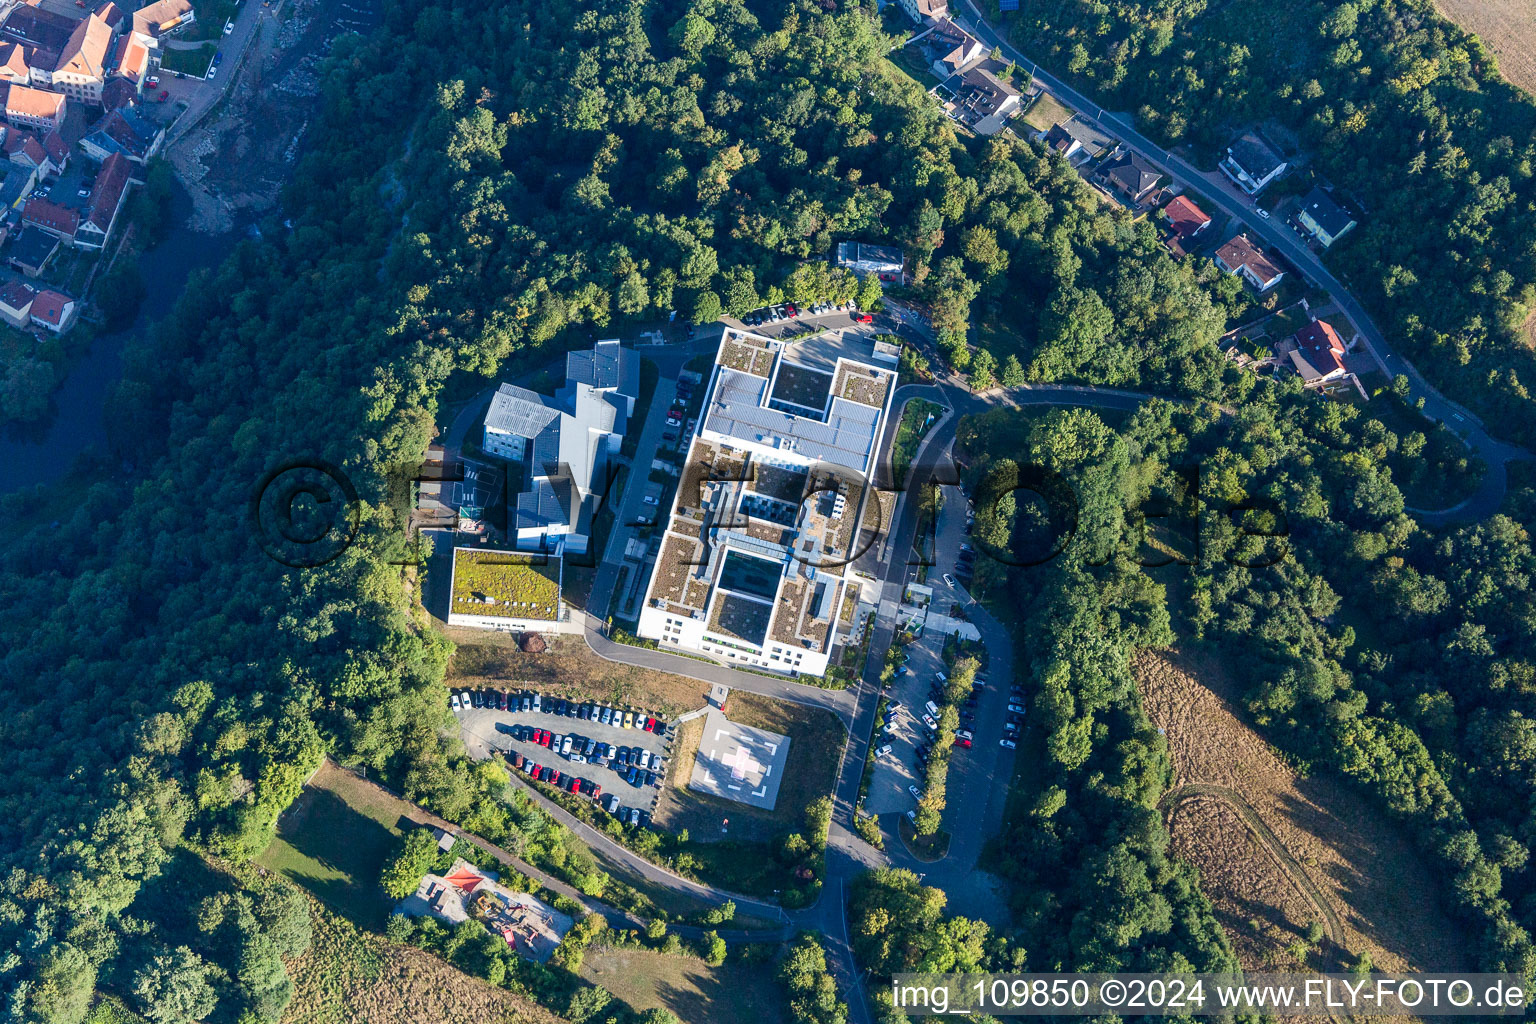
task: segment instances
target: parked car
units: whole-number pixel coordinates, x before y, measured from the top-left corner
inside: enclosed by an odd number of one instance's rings
[[[215,79],[217,71],[217,65],[211,65],[208,70],[205,76],[206,81]]]
[[[956,586],[954,577],[948,573],[942,575],[943,582],[952,589]]]
[[[1017,744],[1013,739],[1005,737],[999,741],[1000,746],[1007,749],[1016,749]]]
[[[633,728],[634,714],[630,711],[624,711],[622,725],[625,728]]]
[[[660,778],[657,772],[649,769],[645,774],[645,785],[655,788],[660,788]]]
[[[921,719],[925,725],[931,730],[929,731],[937,732],[938,728],[937,724],[932,715],[924,714]]]
[[[925,709],[929,715],[936,717],[939,715],[939,707],[934,701],[930,700],[925,705]]]
[[[572,753],[574,738],[570,735],[566,735],[562,741],[561,752],[563,756],[568,756]]]
[[[877,759],[886,757],[891,754],[893,748],[891,744],[885,744],[875,750],[875,756]]]
[[[450,709],[457,712],[461,707],[459,695],[455,693],[450,693]]]
[[[498,691],[497,700],[497,706],[498,710],[504,711],[508,710],[509,702],[509,696],[505,690]]]
[[[616,794],[610,794],[605,805],[610,814],[616,815],[621,807],[619,800]]]
[[[530,710],[535,711],[541,711],[541,695],[537,693],[533,693],[531,696],[531,701]]]
[[[563,773],[557,769],[550,769],[547,781],[556,786],[559,786],[563,777]]]
[[[914,785],[909,785],[908,790],[914,800],[921,801],[922,797],[922,792]]]
[[[869,313],[859,313],[854,316],[855,321],[862,324],[872,324],[873,318]]]
[[[681,425],[681,419],[675,416],[669,416],[666,421],[666,425],[670,427],[677,427]]]
[[[146,80],[146,84],[152,88],[160,86],[160,80],[158,76],[151,76]]]
[[[226,35],[232,34],[234,30],[234,24],[232,20],[227,20],[223,30],[223,34]]]

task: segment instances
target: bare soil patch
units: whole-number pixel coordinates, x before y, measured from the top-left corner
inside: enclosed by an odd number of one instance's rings
[[[689,678],[610,662],[594,654],[581,636],[553,636],[547,652],[524,655],[510,637],[491,637],[485,631],[449,629],[446,634],[459,645],[449,665],[447,685],[453,689],[485,687],[516,689],[527,688],[566,698],[588,699],[653,709],[670,719],[706,704],[707,684]]]
[[[464,974],[442,960],[414,947],[393,944],[379,935],[362,931],[313,900],[313,944],[308,951],[289,965],[296,991],[282,1020],[287,1024],[556,1024],[562,1019],[526,998]]]
[[[1511,84],[1536,95],[1536,3],[1531,0],[1436,0],[1441,14],[1465,30],[1477,34],[1498,57],[1500,72]]]
[[[1208,783],[1227,787],[1243,797],[1323,893],[1343,926],[1342,943],[1354,955],[1368,948],[1378,970],[1466,970],[1466,941],[1441,907],[1440,891],[1445,883],[1431,876],[1407,838],[1358,792],[1333,777],[1300,778],[1235,712],[1228,700],[1232,689],[1216,657],[1201,652],[1142,652],[1134,666],[1148,714],[1166,735],[1178,785]],[[1209,797],[1182,800],[1169,821],[1176,851],[1200,867],[1203,888],[1212,899],[1246,969],[1286,965],[1289,947],[1319,915],[1277,862],[1262,849],[1234,810]]]

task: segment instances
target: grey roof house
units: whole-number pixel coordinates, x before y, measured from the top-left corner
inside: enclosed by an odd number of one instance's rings
[[[484,422],[484,449],[490,454],[521,464],[523,485],[509,514],[509,529],[519,548],[582,552],[590,541],[591,522],[610,480],[609,458],[618,452],[639,392],[639,359],[616,340],[599,341],[593,350],[567,354],[566,384],[549,397],[512,384],[503,384],[493,397]]]
[[[1219,165],[1224,174],[1249,195],[1255,195],[1283,172],[1288,165],[1280,153],[1256,132],[1247,132],[1232,142],[1227,149],[1227,155]]]
[[[1162,171],[1136,154],[1131,154],[1106,165],[1100,169],[1099,174],[1112,188],[1119,192],[1133,204],[1140,203],[1153,192],[1162,176]]]

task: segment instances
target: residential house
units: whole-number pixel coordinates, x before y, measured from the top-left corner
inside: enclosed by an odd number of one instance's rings
[[[30,311],[31,323],[53,333],[62,334],[72,326],[76,315],[77,304],[74,300],[60,292],[50,289],[44,289],[36,293]]]
[[[35,165],[14,160],[0,162],[0,213],[7,213],[31,193],[38,181],[40,173]]]
[[[1132,205],[1137,205],[1153,193],[1163,175],[1159,169],[1136,154],[1132,153],[1106,164],[1097,173],[1107,185],[1122,196]]]
[[[33,86],[47,86],[51,84],[53,72],[76,30],[79,23],[74,19],[39,6],[19,4],[10,10],[0,28],[0,39],[20,44],[25,48],[25,61],[30,71],[28,83]]]
[[[959,86],[956,90],[955,97],[947,106],[950,114],[981,136],[995,135],[1021,107],[1020,91],[984,68],[976,67],[961,72]]]
[[[13,130],[6,134],[4,149],[7,157],[13,163],[32,168],[34,172],[34,179],[46,177],[58,172],[37,135],[29,131]]]
[[[96,15],[100,18],[116,33],[121,32],[128,23],[124,11],[113,0],[109,0],[106,4],[96,11]]]
[[[52,75],[52,86],[77,102],[98,104],[108,75],[108,57],[112,36],[112,29],[93,13],[78,24],[60,55]]]
[[[1275,286],[1284,277],[1284,272],[1245,236],[1239,234],[1219,248],[1215,255],[1215,261],[1220,269],[1240,276],[1261,293]]]
[[[1249,132],[1244,134],[1227,147],[1227,155],[1219,165],[1224,174],[1249,195],[1255,195],[1281,174],[1288,166],[1282,155],[1257,132]]]
[[[38,290],[24,281],[13,280],[0,287],[0,318],[15,328],[24,328],[30,323],[30,312]]]
[[[884,281],[900,280],[904,270],[904,258],[902,250],[894,247],[873,245],[852,241],[838,243],[834,260],[837,265],[851,270],[859,276],[874,274]]]
[[[1302,200],[1296,215],[1299,224],[1326,248],[1331,246],[1335,241],[1354,227],[1357,222],[1347,210],[1334,201],[1330,195],[1319,187],[1314,187]]]
[[[104,246],[128,193],[130,178],[130,160],[121,153],[113,153],[103,161],[92,192],[89,209],[81,220],[74,239],[75,246],[88,249],[99,249]]]
[[[60,240],[57,236],[42,229],[24,222],[20,231],[13,237],[5,251],[6,260],[29,277],[38,277],[60,245]]]
[[[107,112],[135,105],[141,95],[142,84],[131,81],[115,72],[102,90],[101,107]]]
[[[72,242],[79,227],[80,217],[79,211],[43,198],[29,198],[24,206],[22,218],[24,224],[35,226],[67,242]]]
[[[31,71],[28,59],[29,49],[22,44],[11,41],[2,41],[0,45],[0,83],[26,85],[31,82]]]
[[[583,552],[588,548],[594,516],[611,480],[611,459],[618,454],[639,390],[639,359],[616,340],[599,341],[590,352],[571,352],[567,358],[567,382],[552,398],[512,384],[503,384],[493,397],[484,422],[483,446],[489,454],[522,464],[524,485],[509,516],[509,527],[521,549]]]
[[[1288,359],[1307,387],[1318,387],[1347,376],[1348,372],[1343,361],[1346,350],[1345,343],[1335,328],[1326,321],[1313,319],[1307,326],[1298,331],[1289,339],[1290,343],[1277,346],[1277,352]]]
[[[946,79],[959,72],[968,65],[984,56],[988,51],[984,44],[951,22],[945,20],[932,34],[932,46],[936,55],[931,64],[932,71],[941,79]]]
[[[61,173],[68,167],[70,147],[65,141],[60,131],[56,128],[44,134],[42,138],[43,146],[54,169],[53,174]]]
[[[141,165],[157,153],[164,136],[164,128],[131,106],[110,111],[80,141],[81,148],[92,160],[103,161],[113,154],[121,154],[134,163]]]
[[[1163,212],[1167,218],[1172,232],[1183,241],[1198,235],[1208,228],[1212,222],[1212,218],[1187,197],[1182,195],[1176,197],[1164,207]]]
[[[1074,116],[1053,126],[1043,134],[1043,140],[1047,148],[1075,165],[1097,158],[1114,145],[1113,138]]]
[[[118,41],[113,60],[113,78],[122,80],[131,85],[135,94],[141,94],[143,82],[147,75],[149,60],[149,51],[131,35],[125,35]],[[103,106],[109,106],[104,101]]]
[[[899,0],[900,6],[910,19],[922,26],[938,22],[948,17],[948,11],[947,0]]]
[[[61,93],[46,91],[28,86],[14,84],[9,87],[6,103],[6,119],[11,126],[44,132],[57,128],[63,121],[67,107],[66,96]]]
[[[195,13],[189,0],[157,0],[132,15],[131,34],[134,40],[147,49],[152,50],[158,49],[160,39],[175,31],[195,21]]]

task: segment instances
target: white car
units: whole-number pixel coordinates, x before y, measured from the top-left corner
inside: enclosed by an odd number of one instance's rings
[[[921,791],[914,785],[909,785],[908,790],[914,800],[921,801],[922,797]]]
[[[936,717],[939,713],[939,707],[935,702],[930,700],[925,705],[925,710],[927,711],[928,715]]]
[[[223,30],[223,34],[226,35],[232,34],[234,30],[234,24],[232,20],[227,20]]]
[[[946,573],[941,576],[945,584],[952,589],[956,587],[955,579],[950,574]]]
[[[460,705],[462,710],[470,710],[473,706],[471,696],[469,692],[465,691],[460,694]]]
[[[933,717],[925,713],[922,717],[923,723],[932,731],[937,732],[938,728],[937,724]]]
[[[893,748],[891,744],[885,744],[877,749],[875,752],[875,756],[877,759],[886,757],[891,754]]]
[[[579,753],[571,753],[569,756],[569,760],[574,763],[586,763],[587,760],[585,756]]]
[[[216,77],[217,70],[217,66],[210,66],[206,74],[205,79],[211,81]]]
[[[658,498],[652,495],[645,495],[642,500],[645,505],[655,506],[659,504]]]
[[[1000,740],[1000,746],[1007,749],[1016,749],[1016,742],[1009,738],[1004,738]]]
[[[565,735],[561,741],[560,753],[564,756],[568,757],[572,754],[573,738],[571,735]]]
[[[459,711],[461,707],[459,695],[455,693],[450,693],[450,708],[454,711]]]
[[[915,826],[915,809],[909,809],[905,814],[906,819]]]

